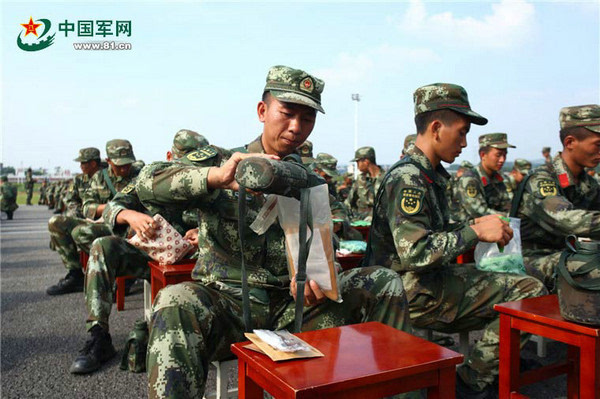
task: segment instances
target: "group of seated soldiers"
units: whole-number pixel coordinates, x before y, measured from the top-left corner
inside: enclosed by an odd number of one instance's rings
[[[600,105],[564,107],[559,114],[562,149],[550,162],[526,174],[527,164],[515,162],[514,180],[522,184],[510,187],[515,199],[512,205],[505,180],[499,173],[509,147],[506,134],[496,133],[480,136],[480,165],[464,165],[453,181],[440,162],[452,163],[466,145],[471,124],[485,125],[488,120],[471,109],[465,88],[454,84],[438,83],[420,87],[414,93],[416,135],[409,136],[401,159],[386,172],[377,166],[374,148],[361,147],[354,156],[360,175],[353,185],[348,176],[335,188],[336,159],[325,153],[312,158],[312,145],[305,144],[316,123],[317,112],[325,113],[320,102],[325,82],[299,69],[276,65],[270,69],[256,113],[263,132],[248,144],[231,150],[208,144],[203,136],[185,129],[177,133],[165,162],[153,162],[140,170],[131,166],[135,160],[130,142],[123,140],[109,140],[106,148],[108,168],[100,168],[100,152],[94,148],[81,149],[78,159],[83,170],[70,189],[71,199],[79,198],[78,206],[49,221],[52,245],[69,271],[66,277],[47,290],[52,295],[84,290],[88,315],[85,326],[91,336],[69,370],[78,374],[93,372],[114,355],[108,324],[115,278],[123,275],[149,278],[148,255],[125,241],[129,233],[152,240],[156,227],[153,216],[159,213],[197,248],[191,282],[164,287],[153,303],[147,363],[150,398],[198,398],[204,394],[209,362],[230,357],[229,344],[243,340],[247,325],[242,316],[242,256],[247,266],[252,328],[285,329],[293,325],[296,286],[288,271],[284,232],[276,222],[261,236],[249,228],[266,201],[263,193],[246,193],[246,215],[239,216],[238,185],[234,177],[238,162],[252,156],[298,163],[330,185],[330,204],[335,220],[342,220],[338,234],[350,238],[349,217],[371,220],[370,238],[362,266],[339,272],[338,279],[343,303],[327,300],[317,283],[309,280],[305,286],[303,331],[375,320],[410,333],[412,326],[449,333],[477,329],[486,330],[457,371],[457,396],[462,397],[487,397],[493,394],[498,373],[499,320],[493,304],[544,295],[553,289],[552,275],[566,235],[570,233],[600,239],[600,192],[598,183],[584,171],[600,163]],[[514,233],[503,217],[510,213],[520,218],[527,275],[479,271],[471,264],[455,264],[455,258],[470,251],[479,241],[507,245]],[[77,251],[89,252],[89,263],[84,277]],[[242,217],[244,252],[238,227]]]

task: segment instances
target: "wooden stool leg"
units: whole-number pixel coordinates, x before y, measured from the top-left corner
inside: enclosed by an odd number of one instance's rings
[[[520,365],[520,331],[511,328],[511,319],[510,315],[500,314],[500,334],[499,379],[499,399],[510,399],[512,391],[518,392],[519,387]]]
[[[123,277],[117,277],[116,280],[116,298],[117,310],[121,312],[124,308],[125,286],[125,278]]]
[[[568,345],[568,352],[567,356],[569,365],[567,375],[567,397],[570,399],[575,399],[579,398],[579,354],[580,348],[572,345]]]
[[[579,352],[580,361],[579,365],[580,397],[583,398],[600,398],[600,339],[588,336],[582,337],[581,348],[585,348]]]
[[[459,352],[462,354],[466,357],[469,353],[469,331],[463,331],[459,333]]]
[[[144,298],[144,316],[147,322],[150,322],[151,316],[152,301],[151,300],[151,287],[149,282],[145,280],[144,281],[144,290],[143,294]]]
[[[439,370],[439,384],[433,387],[427,388],[427,399],[455,399],[456,381],[456,373],[454,367],[450,367],[448,368],[444,368]]]
[[[263,399],[263,389],[250,378],[247,375],[247,364],[242,360],[238,360],[238,399]]]

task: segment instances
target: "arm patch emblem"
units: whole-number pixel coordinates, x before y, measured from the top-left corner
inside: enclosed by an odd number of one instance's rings
[[[135,190],[135,183],[133,182],[129,182],[121,191],[121,193],[126,194],[128,194]]]
[[[477,195],[477,190],[475,185],[473,184],[469,184],[466,188],[466,193],[468,197],[473,198]]]
[[[192,152],[186,156],[187,159],[193,162],[199,162],[204,161],[213,157],[217,155],[217,151],[213,148],[209,146],[205,146],[193,152]]]
[[[406,215],[414,215],[419,213],[422,208],[424,194],[423,190],[416,188],[402,188],[400,196],[400,207],[402,212]]]
[[[539,181],[538,186],[539,192],[542,197],[553,196],[557,195],[558,191],[556,184],[553,180],[543,180]]]

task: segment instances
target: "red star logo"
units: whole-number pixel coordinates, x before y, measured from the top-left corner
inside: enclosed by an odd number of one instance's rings
[[[311,85],[311,84],[310,80],[305,80],[304,83],[305,88],[309,88]]]
[[[30,17],[30,19],[29,23],[25,24],[21,24],[26,30],[25,36],[26,36],[31,33],[32,33],[37,37],[38,35],[36,31],[38,27],[39,27],[43,24],[35,24],[32,19],[32,17]]]

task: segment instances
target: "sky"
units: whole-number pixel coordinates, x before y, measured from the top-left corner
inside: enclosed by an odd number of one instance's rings
[[[358,146],[374,146],[379,164],[392,164],[398,159],[405,136],[414,132],[412,92],[418,87],[437,82],[457,83],[466,88],[472,108],[490,120],[486,126],[472,125],[467,147],[456,161],[477,161],[477,136],[493,132],[507,132],[510,143],[518,147],[509,151],[508,162],[515,158],[540,159],[542,146],[551,146],[553,153],[560,149],[558,115],[562,107],[600,102],[600,1],[503,1],[433,2],[413,0],[382,2],[178,2],[174,1],[134,2],[2,2],[1,33],[1,160],[5,166],[79,169],[74,160],[80,148],[94,146],[105,156],[105,142],[118,137],[131,140],[136,157],[147,163],[164,159],[176,132],[184,127],[201,133],[213,144],[228,148],[244,145],[259,135],[262,127],[256,116],[256,106],[261,97],[267,71],[272,65],[286,65],[305,70],[326,81],[322,101],[326,114],[319,115],[311,137],[315,154],[326,151],[345,165],[354,156],[355,124],[358,120]],[[83,37],[59,30],[59,23],[87,21],[131,21],[131,36]],[[55,33],[53,45],[38,51],[23,51],[17,44],[17,37],[30,44],[39,40],[32,34],[24,36],[30,17],[35,21],[46,18],[51,24],[48,35]],[[105,41],[131,43],[131,50],[75,50],[74,44]],[[350,98],[354,92],[362,97],[358,104]]]

